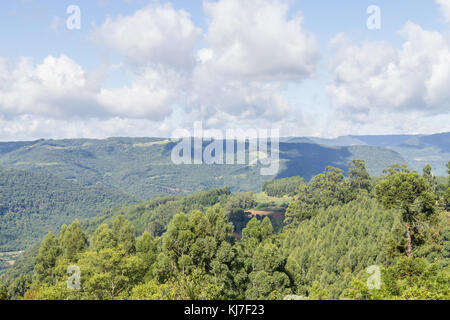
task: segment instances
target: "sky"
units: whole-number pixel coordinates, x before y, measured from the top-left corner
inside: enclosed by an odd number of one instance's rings
[[[194,122],[201,121],[205,129],[280,129],[281,136],[335,137],[345,135],[390,134],[429,134],[450,131],[450,0],[308,0],[187,0],[162,1],[128,0],[2,0],[0,4],[0,141],[73,138],[101,138],[121,136],[147,136],[170,137],[175,130],[184,129],[193,132]],[[367,10],[375,7],[378,11]]]

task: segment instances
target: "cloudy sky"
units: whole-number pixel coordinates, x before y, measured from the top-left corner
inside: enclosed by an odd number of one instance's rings
[[[188,0],[161,1],[127,0],[1,0],[0,8],[0,141],[44,138],[101,138],[115,136],[170,136],[175,129],[183,128],[191,130],[195,121],[203,121],[204,127],[217,129],[236,128],[280,128],[282,136],[312,136],[331,137],[350,134],[432,133],[450,131],[450,0],[347,0],[343,1],[327,0]],[[380,7],[381,29],[369,29],[367,8],[371,5]],[[67,10],[72,4],[80,7],[80,29],[67,28],[77,20]]]

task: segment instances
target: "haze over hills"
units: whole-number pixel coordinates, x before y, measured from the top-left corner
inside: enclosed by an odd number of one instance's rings
[[[363,145],[380,147],[392,150],[400,154],[405,160],[407,165],[414,170],[420,171],[426,164],[430,164],[433,168],[434,175],[445,175],[445,165],[450,157],[450,133],[442,133],[430,135],[380,135],[344,136],[333,139],[315,138],[291,138],[286,140],[287,142],[308,141],[328,146],[359,146]]]
[[[55,175],[60,178],[86,186],[98,185],[111,189],[123,192],[144,200],[156,195],[186,194],[218,187],[229,186],[232,191],[259,191],[263,182],[270,179],[294,176],[301,176],[308,180],[329,165],[337,167],[347,172],[349,160],[362,159],[366,161],[369,173],[373,175],[381,174],[382,169],[394,163],[405,163],[404,158],[394,151],[373,146],[325,146],[314,143],[280,142],[280,169],[276,175],[263,177],[260,173],[261,164],[231,165],[175,165],[171,159],[171,151],[176,143],[160,138],[112,138],[104,140],[77,139],[73,140],[40,140],[33,142],[27,142],[0,144],[0,150],[4,150],[0,157],[0,166],[11,168]]]

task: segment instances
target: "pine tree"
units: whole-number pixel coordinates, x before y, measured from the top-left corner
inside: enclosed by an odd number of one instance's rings
[[[412,257],[412,241],[411,228],[412,224],[419,222],[419,216],[425,215],[425,219],[434,212],[435,196],[429,190],[429,185],[427,181],[416,172],[411,173],[407,172],[399,172],[389,176],[378,184],[375,190],[378,201],[387,209],[395,208],[400,210],[407,230],[407,241],[408,257]]]

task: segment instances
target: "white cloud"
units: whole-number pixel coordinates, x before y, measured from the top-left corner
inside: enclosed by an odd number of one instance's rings
[[[300,80],[314,73],[318,56],[318,48],[315,38],[304,30],[302,26],[303,18],[299,11],[292,19],[287,18],[288,8],[287,3],[271,0],[221,0],[217,2],[204,1],[204,11],[210,22],[206,36],[206,40],[215,57],[213,61],[215,68],[220,72],[228,75],[266,81],[283,80]]]
[[[327,86],[327,91],[333,101],[339,115],[343,118],[351,119],[355,123],[368,123],[376,126],[376,122],[385,123],[385,115],[399,124],[405,126],[407,115],[414,115],[416,120],[420,117],[432,117],[438,115],[448,115],[450,106],[450,41],[439,32],[423,30],[419,25],[408,22],[400,33],[407,39],[400,49],[387,43],[375,42],[368,42],[357,44],[341,34],[330,42],[331,47],[334,51],[334,57],[329,68],[334,78]]]
[[[33,140],[39,138],[55,139],[74,138],[96,138],[101,139],[111,137],[123,136],[138,137],[146,136],[153,137],[169,137],[171,132],[166,121],[159,121],[157,122],[146,119],[135,119],[116,117],[105,119],[55,119],[34,115],[23,115],[15,118],[13,120],[0,117],[0,140],[3,141]]]
[[[147,69],[137,76],[132,85],[114,89],[107,89],[103,87],[104,80],[102,75],[87,72],[73,60],[64,55],[57,58],[50,56],[44,59],[43,63],[33,66],[31,59],[22,58],[15,64],[4,59],[0,60],[0,114],[10,117],[25,115],[35,115],[53,118],[66,119],[71,117],[80,118],[109,118],[118,116],[132,118],[141,117],[159,121],[172,113],[171,102],[180,86],[180,80],[177,73]]]
[[[318,48],[314,37],[308,34],[302,27],[302,17],[298,11],[291,20],[287,17],[288,5],[284,2],[269,0],[250,0],[246,1],[228,0],[221,0],[217,2],[204,2],[204,10],[208,20],[208,24],[205,40],[206,46],[197,52],[198,63],[191,74],[188,95],[185,103],[188,107],[188,116],[205,119],[206,125],[216,126],[269,127],[277,123],[295,121],[301,126],[300,119],[292,119],[291,106],[281,92],[286,81],[300,81],[312,75],[315,71],[318,54]]]
[[[61,55],[58,59],[51,56],[45,58],[41,64],[33,66],[31,59],[20,58],[17,63],[13,63],[4,59],[0,61],[0,111],[5,114],[9,115],[26,114],[36,114],[57,117],[70,115],[83,114],[93,109],[87,108],[86,102],[92,99],[94,93],[92,90],[88,75],[79,65],[65,55]]]
[[[437,4],[438,3],[440,5],[442,12],[443,15],[446,20],[446,22],[450,22],[450,0],[435,0]]]
[[[139,66],[158,65],[160,64],[180,68],[185,68],[191,66],[194,62],[194,48],[201,35],[201,29],[195,27],[191,20],[189,13],[183,10],[176,10],[169,4],[164,5],[156,4],[137,11],[132,15],[123,17],[119,16],[114,19],[108,18],[103,25],[96,30],[94,34],[94,39],[101,42],[118,53],[126,58],[128,62]]]
[[[334,135],[352,133],[419,132],[428,133],[449,129],[450,87],[450,42],[442,33],[424,30],[418,25],[408,22],[401,32],[406,39],[402,47],[380,42],[356,43],[341,33],[330,42],[333,55],[330,67],[333,79],[326,88],[338,115],[322,115],[320,107],[304,120],[300,105],[306,108],[307,101],[297,105],[286,97],[284,90],[289,82],[299,83],[315,74],[319,51],[316,39],[304,29],[302,14],[289,12],[289,1],[265,0],[219,0],[214,2],[206,0],[203,4],[208,26],[203,30],[194,25],[189,14],[183,10],[176,10],[170,5],[153,4],[126,16],[109,18],[93,32],[93,39],[122,58],[119,65],[132,78],[130,84],[116,88],[105,87],[105,70],[87,71],[67,56],[48,57],[36,65],[30,60],[22,58],[15,63],[0,58],[0,136],[13,139],[39,137],[102,137],[122,135],[170,135],[170,130],[178,126],[190,129],[194,121],[203,120],[206,128],[262,128],[279,127],[284,135]],[[440,1],[444,13],[450,1]]]
[[[123,66],[138,78],[133,86],[110,90],[102,90],[99,101],[115,112],[125,116],[130,104],[135,107],[129,113],[136,116],[152,113],[156,116],[174,105],[181,106],[184,119],[190,121],[203,120],[207,123],[234,124],[245,124],[251,119],[259,119],[260,123],[264,121],[277,121],[287,117],[290,106],[279,91],[280,87],[277,82],[287,80],[300,80],[314,73],[318,55],[318,48],[314,38],[302,29],[302,16],[298,12],[292,20],[287,18],[288,7],[286,3],[270,0],[253,0],[247,1],[221,0],[215,3],[205,1],[204,9],[208,19],[208,27],[205,37],[206,47],[197,51],[194,57],[194,49],[199,43],[202,30],[194,26],[188,14],[182,10],[176,11],[171,5],[157,5],[149,6],[129,16],[108,19],[95,33],[94,37],[123,57],[127,63]],[[151,80],[142,76],[143,70],[159,70]],[[147,105],[150,101],[161,108],[148,110]],[[142,91],[153,89],[151,99]],[[160,79],[165,77],[171,81]]]
[[[179,99],[186,81],[181,75],[174,71],[169,69],[154,69],[148,68],[138,75],[131,86],[126,86],[114,89],[108,89],[102,88],[98,98],[99,103],[103,106],[108,113],[121,116],[135,118],[149,118],[155,120],[160,120],[171,115],[173,105]]]
[[[280,87],[279,85],[246,80],[238,77],[227,77],[214,71],[208,63],[197,67],[193,73],[191,79],[191,85],[186,103],[193,109],[199,111],[199,115],[205,119],[214,118],[220,113],[225,120],[225,113],[233,119],[232,124],[238,122],[243,125],[251,119],[269,120],[276,121],[288,116],[290,108],[289,104],[279,91]]]

